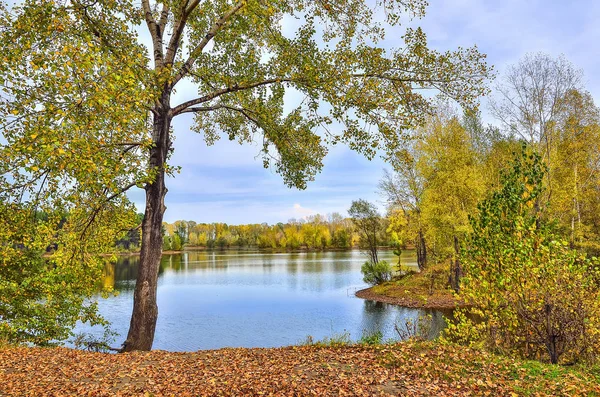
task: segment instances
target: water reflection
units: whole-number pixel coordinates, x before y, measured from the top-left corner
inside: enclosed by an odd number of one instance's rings
[[[381,331],[386,339],[396,337],[393,324],[416,319],[427,312],[354,298],[354,291],[365,287],[359,269],[366,258],[357,251],[337,252],[264,253],[259,252],[205,251],[191,251],[178,254],[164,255],[161,261],[158,285],[159,315],[154,348],[176,351],[219,348],[227,346],[266,347],[295,344],[311,335],[315,341],[347,331],[355,341],[366,332]],[[120,292],[119,296],[99,301],[100,312],[113,324],[113,328],[120,336],[116,343],[121,343],[127,332],[131,311],[133,290],[139,264],[138,256],[120,257],[117,263],[106,267],[103,282]],[[414,261],[414,256],[404,251],[402,259],[404,266]],[[437,328],[444,324],[440,313],[432,313]],[[393,263],[396,259],[390,251],[381,253],[382,258]],[[91,331],[83,326],[77,331]]]

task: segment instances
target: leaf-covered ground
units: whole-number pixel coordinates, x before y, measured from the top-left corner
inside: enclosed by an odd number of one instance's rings
[[[410,343],[396,345],[325,347],[308,346],[271,349],[226,349],[188,353],[172,353],[161,351],[114,354],[93,353],[61,348],[7,348],[0,350],[0,396],[270,396],[365,396],[388,395],[415,396],[515,396],[528,395],[553,396],[600,395],[600,379],[591,372],[501,358],[471,350],[431,343]]]

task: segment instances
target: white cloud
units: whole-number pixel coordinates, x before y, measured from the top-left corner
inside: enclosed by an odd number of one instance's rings
[[[294,217],[299,218],[305,218],[308,216],[316,214],[316,212],[310,208],[306,208],[302,207],[299,203],[295,203],[293,206],[292,213]]]

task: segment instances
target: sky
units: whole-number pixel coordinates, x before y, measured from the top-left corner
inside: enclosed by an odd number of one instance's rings
[[[376,190],[386,165],[379,157],[371,161],[343,146],[332,147],[324,161],[323,169],[308,186],[306,190],[289,189],[273,170],[264,169],[258,154],[260,147],[250,145],[241,146],[224,138],[207,148],[202,136],[189,130],[193,118],[179,118],[174,121],[175,140],[172,164],[181,166],[181,172],[167,181],[168,193],[166,199],[165,221],[192,220],[201,223],[223,222],[233,224],[285,222],[292,218],[300,218],[317,213],[324,214],[336,212],[346,216],[352,201],[361,198],[374,202],[384,211],[383,199]],[[411,24],[421,26],[427,35],[430,47],[441,51],[477,45],[479,51],[487,54],[488,64],[493,65],[497,75],[501,76],[509,65],[517,63],[528,52],[543,52],[555,57],[562,54],[584,73],[584,85],[594,98],[596,105],[600,104],[600,57],[598,52],[600,40],[600,0],[430,0],[426,17]],[[402,28],[388,31],[385,47],[397,47],[401,45]],[[142,189],[129,193],[139,210],[143,211],[144,197]],[[480,101],[485,122],[494,122],[487,111],[487,99]]]

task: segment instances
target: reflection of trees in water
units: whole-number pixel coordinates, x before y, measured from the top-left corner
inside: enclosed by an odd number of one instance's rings
[[[264,260],[262,264],[263,270],[263,272],[267,272],[270,273],[272,272],[275,265],[273,261],[274,260],[268,259],[266,260]]]
[[[451,318],[452,310],[443,310],[441,311],[437,310],[426,310],[427,315],[431,315],[431,328],[429,331],[428,339],[433,339],[438,337],[446,326],[446,318]]]
[[[109,261],[106,261],[104,265],[102,283],[102,284],[105,290],[106,289],[114,288],[115,284],[115,265]]]
[[[364,306],[365,312],[370,313],[379,313],[385,311],[387,304],[380,302],[368,300],[364,300]]]
[[[302,273],[322,273],[323,271],[323,262],[318,260],[311,260],[313,261],[303,263],[302,269]]]
[[[198,269],[203,270],[207,269],[216,270],[226,270],[229,266],[229,261],[225,253],[226,251],[189,251],[183,254],[184,271]]]
[[[178,271],[182,270],[182,264],[183,260],[182,254],[170,254],[168,255],[163,255],[161,259],[160,266],[159,274],[167,269]]]
[[[203,251],[198,250],[172,254],[163,255],[159,269],[159,276],[168,271],[180,273],[185,272],[204,271],[221,273],[233,269],[234,272],[243,268],[251,272],[257,271],[267,274],[277,270],[287,273],[287,283],[293,290],[297,288],[318,291],[331,287],[336,289],[343,288],[352,282],[356,261],[363,261],[363,257],[354,252],[311,252],[273,253],[238,251]],[[134,286],[138,270],[139,256],[120,256],[115,264],[107,265],[102,282],[112,284],[116,290],[127,291],[131,290]]]
[[[370,333],[380,331],[386,335],[386,331],[393,332],[394,339],[398,337],[393,329],[394,324],[398,324],[403,329],[407,321],[418,322],[420,317],[431,316],[431,321],[423,321],[430,329],[426,329],[429,339],[433,339],[439,336],[446,325],[446,318],[450,318],[452,310],[425,310],[400,307],[376,301],[364,300],[364,306],[362,324],[363,332]]]
[[[344,260],[340,261],[335,261],[334,259],[333,264],[333,271],[336,273],[340,273],[348,271],[351,267],[351,262],[345,261]]]
[[[117,263],[109,265],[114,268],[114,289],[118,291],[130,291],[134,289],[138,272],[139,260],[139,256],[123,256],[118,258]]]
[[[300,265],[298,259],[296,258],[291,257],[287,262],[286,260],[286,267],[287,273],[292,274],[294,275],[298,273]]]
[[[363,317],[361,322],[362,332],[367,335],[379,331],[386,333],[384,328],[386,324],[390,324],[390,315],[392,314],[392,310],[387,310],[387,304],[369,300],[364,300],[364,304]]]
[[[116,291],[130,291],[134,289],[139,267],[139,256],[119,256],[116,263],[106,262],[103,274],[103,282],[105,286],[110,283]],[[167,269],[180,270],[182,265],[181,254],[176,254],[172,255],[165,255],[161,260],[159,268],[159,275],[163,273]]]

